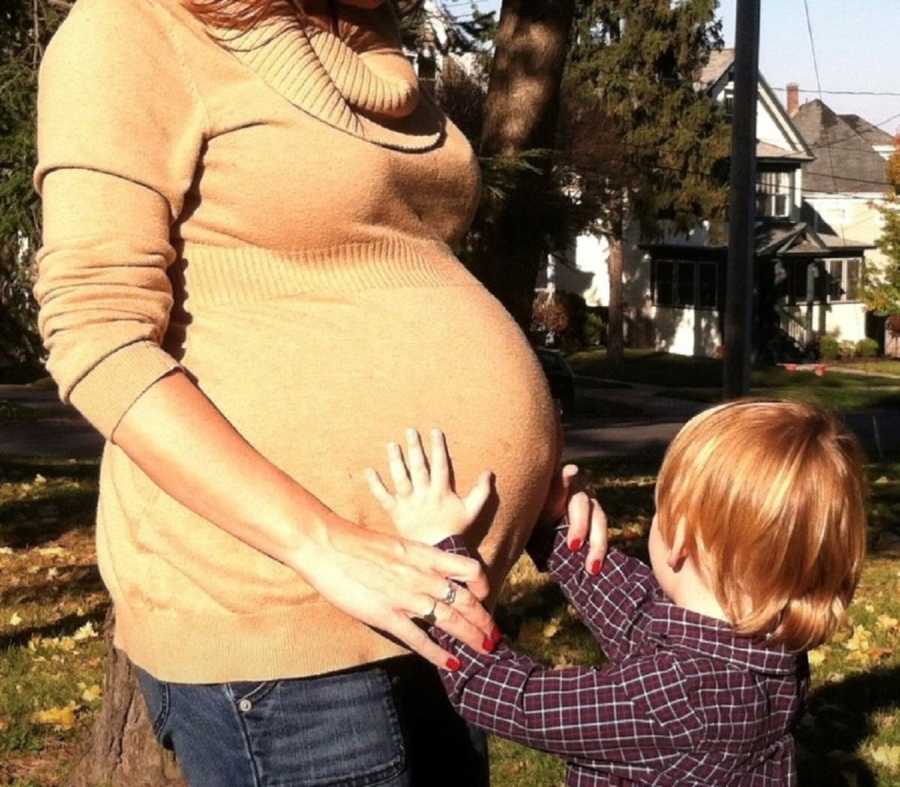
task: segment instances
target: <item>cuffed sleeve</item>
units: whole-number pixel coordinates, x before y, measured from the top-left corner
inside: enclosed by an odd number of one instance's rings
[[[38,328],[48,355],[46,367],[58,386],[60,401],[75,406],[108,441],[125,412],[152,383],[181,364],[162,347],[173,302],[173,289],[166,270],[178,257],[170,237],[172,225],[179,217],[196,168],[205,133],[205,110],[181,61],[167,12],[150,0],[119,2],[115,0],[79,0],[48,45],[39,70],[37,109],[37,162],[32,183],[43,201],[43,240],[36,256],[36,277],[33,291],[39,306]]]

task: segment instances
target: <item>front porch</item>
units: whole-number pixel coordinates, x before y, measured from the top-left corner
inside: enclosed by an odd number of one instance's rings
[[[864,253],[873,246],[813,231],[805,224],[760,222],[757,226],[753,300],[754,310],[754,348],[774,360],[796,360],[811,356],[818,338],[828,333],[842,341],[857,341],[866,338],[866,309],[860,298],[864,267]],[[650,315],[653,321],[656,349],[676,354],[714,357],[721,354],[727,269],[727,242],[716,244],[669,243],[643,245],[650,268]]]

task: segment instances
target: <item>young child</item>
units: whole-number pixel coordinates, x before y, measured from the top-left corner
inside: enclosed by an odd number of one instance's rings
[[[585,561],[583,544],[588,536],[584,492],[572,496],[567,506],[573,525],[565,523],[535,533],[527,549],[541,570],[548,569],[610,660],[604,668],[576,667],[552,669],[512,650],[502,641],[485,656],[431,625],[428,633],[453,656],[441,677],[454,706],[466,719],[490,732],[566,758],[568,787],[604,785],[793,785],[797,780],[792,729],[801,712],[809,678],[806,651],[827,640],[841,621],[858,581],[865,548],[865,492],[858,444],[832,417],[817,407],[793,402],[743,400],[708,409],[687,423],[666,452],[656,488],[656,508],[649,535],[650,568],[612,548],[604,558],[606,520],[594,500],[590,538],[592,555]],[[412,481],[396,444],[389,451],[391,474],[400,494],[389,494],[373,469],[367,470],[370,486],[401,532],[461,554],[474,554],[459,535],[473,522],[486,496],[484,479],[462,500],[449,487],[443,436],[433,433],[430,476],[417,434],[411,433],[407,451]],[[425,615],[431,624],[451,613],[452,592]]]

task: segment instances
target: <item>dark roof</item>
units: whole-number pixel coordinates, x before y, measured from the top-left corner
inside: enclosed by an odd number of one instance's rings
[[[723,49],[711,52],[710,58],[706,66],[701,69],[696,79],[702,89],[709,89],[716,83],[733,64],[735,57],[735,49]]]
[[[792,120],[816,156],[816,160],[804,165],[804,191],[835,193],[859,193],[888,192],[887,163],[883,157],[874,150],[869,138],[873,135],[864,128],[871,125],[864,121],[852,123],[842,116],[838,115],[818,98],[800,106]]]
[[[893,147],[895,143],[894,138],[887,132],[875,126],[858,115],[852,114],[843,114],[839,116],[848,123],[856,132],[860,136],[869,144],[874,147],[879,146]]]
[[[872,244],[815,231],[805,222],[774,223],[770,221],[756,221],[754,245],[756,258],[808,256],[823,257],[839,257],[843,255],[860,256],[867,250],[875,248]],[[708,239],[702,244],[676,240],[663,243],[641,243],[639,247],[658,255],[667,255],[685,259],[694,257],[709,258],[724,258],[728,252],[728,227],[726,226],[723,234],[714,241]]]

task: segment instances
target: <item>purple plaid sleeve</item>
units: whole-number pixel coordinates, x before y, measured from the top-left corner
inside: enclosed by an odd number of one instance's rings
[[[474,651],[433,625],[428,632],[440,645],[457,656],[462,664],[458,671],[440,670],[441,679],[454,707],[468,721],[491,732],[532,747],[568,757],[610,760],[636,765],[644,756],[657,757],[658,746],[685,745],[702,726],[690,707],[685,691],[685,679],[668,657],[650,656],[602,670],[593,667],[549,668],[513,651],[502,641],[495,652],[487,656]],[[459,554],[471,554],[461,540],[453,536],[437,546]],[[667,710],[661,718],[654,710],[661,706]]]
[[[570,550],[566,541],[566,527],[560,526],[556,531],[552,549],[547,564],[553,578],[560,586],[580,618],[600,644],[609,659],[615,661],[630,651],[634,640],[639,634],[643,617],[640,613],[641,608],[652,600],[658,585],[651,571],[645,564],[614,549],[609,549],[599,575],[589,574],[584,567],[585,547],[575,553]]]

